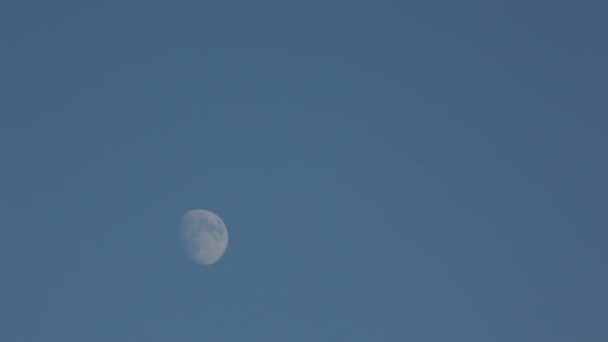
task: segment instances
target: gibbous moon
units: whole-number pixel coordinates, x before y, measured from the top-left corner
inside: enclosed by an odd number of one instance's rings
[[[228,231],[223,221],[215,214],[206,210],[199,209],[197,210],[191,210],[182,217],[180,225],[181,237],[186,251],[193,260],[204,265],[209,265],[214,263],[220,259],[226,250],[228,243]]]

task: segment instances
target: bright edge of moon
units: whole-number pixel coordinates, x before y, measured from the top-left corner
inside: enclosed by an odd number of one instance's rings
[[[187,253],[194,261],[204,265],[210,265],[216,262],[223,256],[228,244],[228,232],[226,226],[219,216],[207,210],[198,209],[187,212],[181,219],[180,226],[181,239]]]

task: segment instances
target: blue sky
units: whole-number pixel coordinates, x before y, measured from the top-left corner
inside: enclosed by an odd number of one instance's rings
[[[244,340],[337,341],[604,341],[608,339],[607,208],[608,59],[606,5],[598,1],[575,3],[562,1],[508,2],[469,1],[290,2],[110,1],[91,3],[5,0],[0,7],[0,325],[0,341],[240,341]],[[188,259],[179,241],[178,226],[182,214],[199,207],[219,214],[229,228],[230,243],[223,259],[208,268]]]

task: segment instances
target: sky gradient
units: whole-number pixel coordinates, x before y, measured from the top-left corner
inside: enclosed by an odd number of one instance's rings
[[[426,1],[255,1],[117,1],[89,2],[6,1],[0,5],[0,341],[150,341],[523,341],[608,341],[608,300],[608,153],[608,46],[607,4],[599,1],[568,2]],[[191,261],[179,241],[179,221],[185,212],[199,208],[217,213],[229,228],[230,242],[223,258],[207,268]]]

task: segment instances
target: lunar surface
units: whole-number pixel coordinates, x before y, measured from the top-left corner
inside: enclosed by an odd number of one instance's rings
[[[206,210],[199,209],[190,211],[183,216],[180,223],[181,237],[186,251],[193,260],[204,265],[209,265],[214,263],[220,259],[226,250],[228,243],[228,231],[223,221],[215,214]]]

